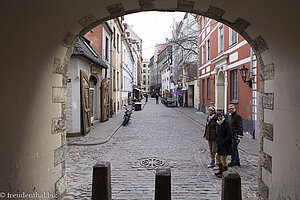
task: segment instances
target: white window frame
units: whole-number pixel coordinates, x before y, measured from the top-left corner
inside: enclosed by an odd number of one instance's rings
[[[206,24],[205,20],[206,22],[206,17],[204,16],[202,16],[202,29],[205,29]]]
[[[224,25],[220,25],[218,29],[218,52],[219,54],[223,52],[224,52]],[[220,37],[223,36],[222,38]]]
[[[205,45],[206,47],[205,42],[202,47],[202,64],[204,64],[206,59],[206,54]]]
[[[238,33],[232,29],[230,27],[229,30],[229,46],[231,46],[238,43]],[[236,39],[237,40],[233,41],[233,37],[234,33],[236,35]]]
[[[209,61],[210,59],[210,47],[211,49],[210,44],[210,38],[208,38],[206,42],[206,61]]]

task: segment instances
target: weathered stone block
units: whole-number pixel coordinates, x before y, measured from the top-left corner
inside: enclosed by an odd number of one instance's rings
[[[58,180],[55,185],[55,192],[59,197],[63,196],[66,192],[67,188],[67,183],[65,179],[65,176],[64,176]]]
[[[54,166],[56,166],[61,163],[65,161],[66,153],[66,146],[64,146],[66,145],[62,146],[54,151]]]
[[[266,138],[271,141],[273,141],[273,124],[271,124],[263,122],[262,125],[262,135]]]
[[[66,120],[63,118],[55,118],[53,119],[52,120],[52,126],[51,131],[52,129],[52,134],[62,133],[66,131],[65,130]]]
[[[220,20],[224,14],[225,12],[225,10],[212,6],[209,6],[208,11],[207,9],[206,15],[207,17],[212,18],[216,20]]]
[[[119,16],[124,15],[126,14],[123,6],[122,3],[117,3],[119,4],[115,4],[107,7],[107,9],[110,14],[112,18],[115,17]]]
[[[61,115],[63,119],[66,119],[66,103],[62,103],[61,106]]]
[[[55,103],[65,103],[66,101],[66,87],[53,87],[52,90],[52,102]]]
[[[68,48],[71,47],[72,43],[75,38],[75,35],[73,33],[70,32],[66,33],[66,34],[63,39],[61,43],[61,45],[62,45]]]
[[[269,198],[269,187],[260,179],[258,179],[258,192],[259,196],[263,198],[264,200],[268,200]]]
[[[184,10],[188,10],[192,11],[195,3],[194,1],[182,0],[178,0],[177,4],[177,8],[180,9]]]
[[[242,32],[246,30],[244,29],[247,29],[251,24],[247,21],[242,18],[238,17],[240,18],[236,19],[232,25],[232,27],[233,29],[239,31],[237,32]]]
[[[271,156],[264,152],[263,151],[260,155],[260,157],[259,161],[261,166],[265,168],[265,169],[271,173],[272,173],[272,156]]]
[[[155,2],[154,0],[139,0],[139,4],[141,9],[150,10],[150,9],[154,9],[155,7],[154,1]]]
[[[91,13],[81,19],[79,20],[79,24],[81,24],[84,28],[85,26],[85,28],[89,26],[97,21],[96,17],[94,17]]]
[[[253,48],[256,53],[261,53],[268,49],[268,47],[265,41],[262,37],[263,36],[258,36],[258,37],[250,42],[251,47]]]
[[[61,133],[61,145],[66,145],[67,144],[66,139],[66,131],[65,131]]]
[[[265,93],[260,95],[262,95],[262,105],[264,109],[266,109],[273,110],[274,108],[274,93]]]
[[[270,65],[266,65],[261,67],[260,76],[261,80],[273,80],[275,77],[275,71],[274,64],[268,64]]]
[[[61,164],[62,174],[64,177],[66,170],[66,163],[64,160]]]

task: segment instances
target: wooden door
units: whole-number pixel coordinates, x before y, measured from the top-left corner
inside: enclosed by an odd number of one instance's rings
[[[101,113],[102,115],[101,120],[103,121],[107,121],[109,119],[110,109],[110,83],[109,79],[105,78],[102,82],[102,100],[101,106],[102,105]]]
[[[81,98],[81,126],[82,134],[85,135],[90,131],[91,127],[91,106],[90,101],[89,80],[87,74],[83,71],[80,70],[80,74]]]

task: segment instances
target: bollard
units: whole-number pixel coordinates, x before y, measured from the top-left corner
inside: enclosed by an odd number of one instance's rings
[[[171,172],[170,168],[160,168],[156,170],[155,187],[155,200],[171,200]]]
[[[222,183],[222,200],[241,200],[242,198],[241,184],[241,180],[240,176],[237,172],[231,171],[225,171],[227,172],[223,172]]]
[[[102,162],[98,162],[98,163],[94,165],[93,170],[92,190],[92,200],[110,200],[112,199],[111,192],[111,171],[110,162],[106,162],[104,161]]]

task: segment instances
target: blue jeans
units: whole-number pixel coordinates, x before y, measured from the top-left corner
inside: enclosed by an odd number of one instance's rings
[[[239,155],[238,150],[238,146],[239,142],[236,142],[238,141],[234,139],[232,142],[232,148],[231,159],[231,163],[235,164],[240,163]]]

